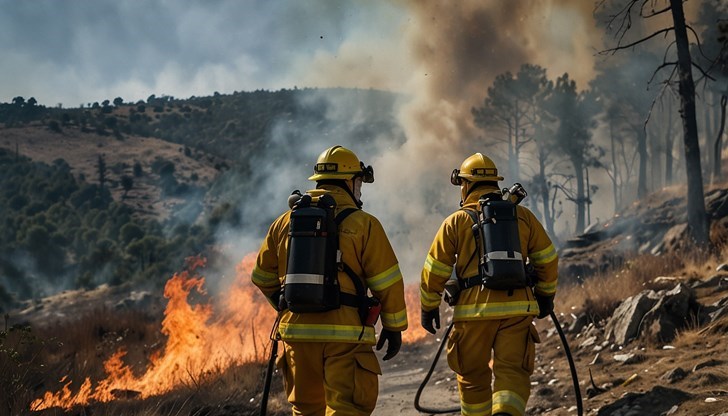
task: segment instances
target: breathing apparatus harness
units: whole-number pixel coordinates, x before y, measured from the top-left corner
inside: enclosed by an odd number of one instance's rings
[[[286,280],[282,292],[276,292],[271,298],[277,306],[278,314],[270,335],[272,343],[271,352],[268,362],[260,411],[261,416],[266,415],[268,398],[273,370],[277,356],[280,337],[277,328],[283,313],[287,309],[295,313],[309,313],[322,312],[338,309],[342,305],[356,308],[362,325],[362,329],[359,338],[363,336],[366,326],[376,325],[381,309],[380,300],[367,294],[367,289],[358,275],[342,259],[342,254],[339,248],[338,228],[345,219],[361,207],[361,203],[357,203],[357,208],[346,208],[334,216],[336,205],[334,198],[327,194],[319,196],[315,203],[311,195],[295,190],[288,199],[291,210]],[[357,295],[341,292],[338,279],[338,271],[346,273],[354,284]]]
[[[510,295],[514,289],[530,287],[532,291],[537,280],[533,266],[525,261],[520,252],[520,240],[518,232],[516,206],[528,195],[520,183],[516,183],[510,188],[504,188],[501,194],[492,193],[485,195],[479,199],[480,212],[463,208],[474,222],[472,228],[476,244],[476,252],[479,258],[478,275],[462,279],[450,279],[445,284],[443,298],[449,306],[454,307],[458,301],[461,291],[477,286],[498,290],[508,290]],[[450,321],[429,370],[415,395],[414,406],[419,412],[430,414],[439,414],[459,412],[461,408],[438,409],[423,407],[420,403],[421,394],[431,377],[454,323]],[[577,373],[566,338],[553,310],[550,316],[556,328],[568,359],[577,403],[578,416],[583,414],[582,402]]]

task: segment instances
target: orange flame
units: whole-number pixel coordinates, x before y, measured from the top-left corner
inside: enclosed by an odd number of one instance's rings
[[[403,343],[413,343],[421,340],[429,334],[424,330],[420,324],[420,312],[421,308],[420,304],[419,291],[420,289],[419,284],[412,284],[405,285],[405,298],[408,324],[408,328],[402,335]]]
[[[259,313],[264,309],[270,307],[261,294],[250,281],[250,273],[255,263],[255,252],[245,256],[236,268],[236,280],[232,288],[227,291],[221,303],[221,309],[217,314],[209,303],[190,304],[188,298],[193,290],[201,295],[206,295],[204,287],[205,278],[194,274],[195,269],[205,266],[205,258],[188,258],[188,270],[173,276],[165,285],[164,296],[168,299],[161,331],[168,337],[164,350],[152,356],[144,374],[137,377],[122,360],[126,353],[123,349],[118,350],[104,364],[107,377],[93,387],[90,379],[86,378],[75,396],[69,388],[71,381],[66,382],[66,376],[61,380],[63,387],[56,393],[46,392],[43,397],[32,402],[30,409],[36,411],[52,407],[62,407],[68,409],[94,401],[107,402],[118,398],[114,393],[123,392],[133,392],[144,398],[165,393],[182,384],[188,384],[203,374],[216,373],[237,364],[264,360],[269,331],[274,319],[274,313]]]
[[[275,316],[267,301],[249,279],[256,260],[256,253],[249,253],[236,267],[236,278],[232,287],[227,289],[216,311],[210,303],[190,304],[189,297],[193,291],[205,297],[204,278],[195,274],[195,270],[205,266],[206,259],[198,257],[188,259],[187,270],[174,275],[165,285],[164,296],[168,299],[161,331],[168,337],[163,351],[158,351],[149,357],[149,363],[142,376],[135,376],[130,367],[122,361],[127,352],[121,348],[103,363],[107,377],[97,383],[95,387],[89,378],[85,379],[77,393],[73,394],[70,388],[72,382],[63,377],[61,389],[55,393],[48,391],[40,398],[33,401],[30,408],[33,412],[52,407],[61,407],[67,409],[92,402],[108,402],[119,398],[119,392],[142,398],[163,394],[181,385],[189,384],[204,374],[219,373],[232,366],[253,361],[263,361],[266,357],[269,335]],[[403,333],[403,343],[418,342],[427,334],[419,325],[419,286],[415,284],[406,285],[405,292],[409,329]]]

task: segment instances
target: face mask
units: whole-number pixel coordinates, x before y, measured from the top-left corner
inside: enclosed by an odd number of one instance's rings
[[[363,183],[361,178],[356,178],[354,181],[354,186],[353,193],[357,201],[361,201],[361,200],[362,192],[361,194],[362,183]]]

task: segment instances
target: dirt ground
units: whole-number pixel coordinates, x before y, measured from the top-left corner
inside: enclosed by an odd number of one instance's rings
[[[728,416],[728,363],[726,331],[715,334],[706,331],[697,335],[687,335],[668,346],[629,345],[623,349],[607,347],[599,351],[580,334],[566,334],[577,369],[584,415],[703,415]],[[532,392],[527,407],[526,415],[572,416],[578,414],[573,384],[567,359],[558,335],[550,319],[535,321],[543,343],[537,345],[536,369],[531,378]],[[430,367],[444,332],[442,327],[437,334],[415,344],[404,344],[398,357],[382,364],[383,375],[380,379],[380,394],[374,415],[423,415],[414,408],[415,394]],[[434,410],[456,408],[458,404],[457,384],[454,373],[448,368],[444,350],[433,374],[421,397],[420,406]],[[671,382],[664,375],[678,367],[687,373],[683,379]],[[615,356],[632,353],[638,358],[625,362],[618,361]],[[560,320],[563,327],[568,328],[572,317],[561,315]],[[597,394],[590,398],[595,385]],[[593,386],[590,379],[590,370],[594,381]]]

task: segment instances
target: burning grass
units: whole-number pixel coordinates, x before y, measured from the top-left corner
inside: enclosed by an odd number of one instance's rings
[[[250,281],[250,273],[256,256],[250,254],[236,267],[237,280],[216,300],[205,291],[204,278],[198,274],[205,259],[192,258],[186,270],[171,277],[165,287],[166,307],[152,307],[144,310],[116,309],[101,307],[86,311],[83,315],[32,328],[7,328],[2,334],[0,356],[2,403],[7,406],[0,414],[53,414],[78,411],[112,415],[131,414],[243,414],[253,412],[260,404],[265,366],[270,350],[269,333],[275,316],[263,297]],[[406,292],[410,329],[404,333],[404,342],[413,343],[424,337],[425,332],[419,325],[419,286],[407,285]],[[268,408],[270,414],[288,411],[281,387],[274,385]],[[280,377],[274,377],[274,383],[281,384]]]
[[[142,401],[153,396],[158,404],[166,401],[180,405],[204,405],[204,397],[214,397],[210,402],[250,407],[261,384],[261,371],[250,371],[251,367],[260,370],[268,354],[270,345],[268,338],[274,315],[259,312],[268,304],[250,282],[250,273],[256,257],[251,253],[237,266],[237,281],[214,304],[204,289],[204,278],[195,271],[204,265],[204,259],[196,258],[190,259],[187,270],[174,275],[166,284],[164,294],[167,304],[163,317],[150,316],[144,311],[113,311],[103,308],[47,328],[6,329],[1,337],[0,368],[7,369],[1,374],[13,376],[1,379],[3,392],[22,391],[25,395],[7,402],[11,415],[56,408],[68,410],[80,406],[111,406],[103,414],[115,414],[113,401]],[[185,397],[189,397],[180,403],[175,397]]]

